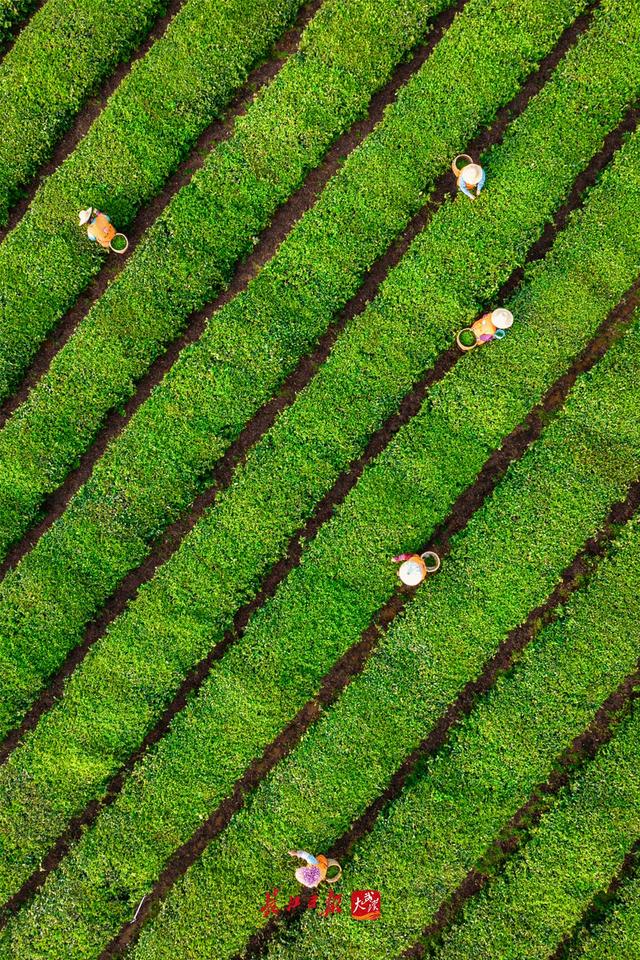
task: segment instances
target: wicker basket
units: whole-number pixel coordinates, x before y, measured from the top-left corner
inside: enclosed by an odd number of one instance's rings
[[[468,162],[462,165],[465,166],[468,164],[473,164],[474,162],[471,156],[465,154],[461,154],[456,156],[452,162],[451,167],[453,173],[457,180],[461,176],[462,168],[457,167],[458,161],[463,160]]]
[[[129,246],[129,242],[127,237],[121,233],[116,233],[110,242],[109,247],[111,251],[119,255],[124,254],[127,250]],[[120,249],[116,249],[113,245],[113,241],[118,237],[123,238],[125,242],[124,246]]]

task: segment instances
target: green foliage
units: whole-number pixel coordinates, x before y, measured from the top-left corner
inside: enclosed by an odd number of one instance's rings
[[[6,222],[9,210],[23,186],[50,155],[55,145],[87,98],[118,63],[127,59],[149,32],[155,20],[166,8],[166,0],[114,0],[106,5],[103,0],[51,0],[38,13],[20,36],[12,50],[0,65],[0,100],[2,104],[2,137],[0,141],[0,223]]]
[[[319,373],[257,446],[179,549],[100,640],[67,684],[64,696],[0,769],[0,899],[14,894],[73,815],[101,796],[109,779],[161,714],[189,668],[216,643],[317,503],[460,327],[489,304],[640,87],[640,12],[630,0],[604,0],[593,27],[497,148],[484,158],[489,186],[478,202],[447,202],[368,308],[349,325]],[[504,342],[466,354],[371,466],[302,556],[302,562],[252,620],[108,807],[0,936],[0,956],[12,960],[94,960],[151,889],[165,865],[308,699],[398,585],[390,554],[423,547],[492,451],[566,369],[637,274],[640,257],[640,134],[635,133],[509,304],[517,322]],[[363,273],[417,209],[450,155],[492,117],[584,3],[579,0],[494,0],[489,6],[471,0],[433,55],[246,292],[223,309],[150,399],[54,528],[3,585],[0,595],[2,730],[18,718],[120,578],[146,556],[152,540],[198,491],[221,453],[358,287]],[[623,340],[574,388],[564,409],[453,541],[441,572],[420,588],[362,671],[176,886],[132,953],[132,960],[173,960],[177,948],[193,960],[234,956],[263,922],[259,910],[266,888],[296,893],[289,847],[327,850],[388,784],[395,770],[504,640],[551,591],[569,561],[639,474],[640,311]],[[328,1],[304,35],[302,49],[167,212],[0,439],[5,544],[32,520],[40,504],[89,443],[108,408],[123,399],[193,308],[226,283],[235,262],[334,137],[357,114],[444,0]],[[382,891],[383,922],[357,925],[344,915],[322,920],[311,914],[270,948],[269,960],[381,960],[412,944],[448,896],[636,662],[640,593],[640,521],[622,531],[593,576],[452,734],[446,746],[424,762],[345,864],[344,890],[375,886]],[[442,958],[545,959],[612,875],[640,827],[639,717],[635,715],[566,791],[507,870],[473,903],[439,950]],[[117,96],[103,116],[121,132],[140,127],[148,178],[141,187],[119,184],[123,209],[155,191],[212,110],[218,108],[298,7],[294,0],[264,12],[269,26],[242,39],[247,17],[228,0],[223,23],[204,24],[205,1],[190,0],[169,33],[132,75],[147,82],[163,62],[176,89],[196,70],[162,118],[140,109],[142,86],[127,88],[131,113],[119,116]],[[622,959],[637,941],[637,894],[629,883],[616,913],[575,943],[575,956]],[[92,272],[100,261],[75,236],[68,258],[47,275],[48,246],[28,276],[52,290],[51,325],[82,257]],[[61,211],[91,167],[81,149],[49,183]],[[12,257],[46,209],[46,186],[4,253]],[[200,53],[174,69],[167,52],[190,40],[189,24]],[[219,69],[231,49],[239,73]],[[36,343],[26,322],[23,360]]]
[[[34,8],[36,4],[36,0],[0,0],[0,57],[6,45],[17,31],[22,21],[26,19]]]
[[[173,890],[157,920],[144,932],[134,960],[168,958],[170,943],[180,942],[192,958],[228,956],[259,922],[258,903],[267,888],[295,892],[285,851],[293,845],[325,851],[383,788],[408,751],[423,738],[465,682],[475,677],[500,640],[541,601],[589,525],[599,526],[606,511],[604,500],[597,509],[593,493],[604,494],[605,462],[596,456],[597,469],[581,456],[612,442],[611,475],[625,463],[630,479],[639,475],[632,448],[617,442],[621,410],[611,403],[635,379],[640,341],[640,315],[629,339],[578,386],[567,407],[536,446],[513,467],[492,498],[455,539],[442,571],[422,587],[403,618],[396,622],[365,670],[289,759],[263,783],[248,804]],[[581,731],[637,660],[638,585],[640,576],[640,527],[636,521],[621,537],[612,559],[603,564],[586,591],[572,599],[562,621],[544,630],[513,671],[498,684],[361,843],[345,869],[342,890],[375,888],[381,890],[384,922],[360,925],[343,916],[324,921],[320,938],[315,914],[305,919],[295,945],[274,950],[271,959],[347,957],[351,960],[373,960],[397,954],[415,940],[537,783],[547,780],[555,759]],[[128,809],[148,818],[152,799],[175,778],[186,773],[178,758],[194,736],[202,749],[216,699],[212,688],[205,703],[173,727],[173,749],[166,742],[128,790]],[[293,592],[283,591],[277,617],[264,612],[262,636],[284,636],[297,623],[312,636],[328,593],[330,552],[333,547],[333,583],[345,577],[347,562],[334,539],[325,552],[326,564],[309,559],[306,581],[307,612],[292,603]],[[117,861],[119,846],[110,857],[93,859],[94,886],[86,890],[89,903],[99,885],[99,868]],[[105,851],[118,832],[116,808],[100,827]],[[68,867],[59,903],[86,866],[84,857]],[[143,856],[143,844],[122,869],[134,878]],[[601,404],[604,410],[592,434],[586,427]],[[415,442],[415,459],[429,455]],[[364,504],[359,505],[360,530],[365,524]],[[580,531],[573,529],[594,511]],[[593,634],[596,617],[603,630]],[[636,423],[633,447],[640,440]]]
[[[189,0],[145,57],[136,63],[73,153],[40,187],[26,215],[0,247],[0,288],[6,298],[0,344],[0,398],[5,398],[15,387],[38,346],[103,265],[105,256],[78,226],[78,211],[91,203],[107,211],[120,230],[125,230],[143,204],[152,198],[183,159],[204,128],[220,115],[231,97],[299,9],[303,0],[229,0],[221,6],[219,0]],[[11,91],[6,107],[18,135],[18,121],[26,124],[27,145],[21,151],[9,136],[0,148],[3,175],[0,179],[0,220],[6,219],[6,209],[17,187],[28,176],[69,118],[71,109],[51,111],[49,102],[69,84],[69,101],[80,102],[85,95],[74,74],[60,68],[69,48],[67,33],[75,22],[78,33],[76,57],[89,71],[94,43],[103,45],[111,38],[111,61],[119,47],[114,40],[126,20],[139,38],[141,18],[166,6],[166,0],[145,0],[132,6],[124,0],[106,4],[97,0],[54,1],[46,4],[0,69],[0,83],[5,72],[8,86],[20,70],[32,81]],[[84,23],[79,15],[86,5],[94,7],[100,28]],[[33,87],[46,82],[54,88],[46,98],[39,90],[35,102],[23,99],[34,95]],[[63,41],[61,51],[49,61],[50,47],[57,49],[58,37]],[[99,34],[87,45],[86,31],[89,27]],[[76,21],[65,11],[80,7]]]
[[[436,402],[428,403],[367,472],[333,522],[323,529],[275,600],[255,618],[243,640],[216,666],[200,697],[174,725],[174,731],[80,854],[63,869],[62,893],[54,898],[57,929],[90,952],[131,914],[169,856],[230,789],[233,782],[315,691],[320,678],[366,625],[397,582],[389,559],[408,534],[412,546],[420,547],[486,458],[486,449],[530,407],[597,326],[633,275],[637,254],[633,225],[640,200],[627,173],[640,146],[639,136],[630,142],[535,276],[512,301],[519,323],[510,340],[459,364],[438,389]],[[329,360],[317,379],[252,454],[230,488],[72,678],[64,698],[0,772],[0,833],[4,838],[2,888],[5,895],[31,871],[66,820],[96,794],[122,758],[133,749],[186,668],[194,641],[202,652],[222,635],[234,612],[296,520],[295,510],[321,492],[317,484],[339,465],[340,423],[321,419],[333,397],[324,377],[343,377],[355,357],[338,353]],[[359,704],[353,715],[379,732],[375,745],[384,757],[366,759],[372,780],[341,765],[341,782],[327,781],[342,830],[349,824],[356,800],[365,804],[502,638],[551,590],[561,570],[636,472],[637,454],[621,440],[605,461],[596,451],[611,447],[611,426],[586,428],[575,413],[569,428],[587,448],[576,447],[583,471],[576,473],[566,432],[518,466],[519,485],[512,479],[479,521],[472,549],[462,534],[442,572],[424,588],[428,610],[410,637],[392,632],[360,694],[347,692],[345,702]],[[595,709],[608,692],[600,683],[616,684],[636,653],[620,627],[620,642],[609,647],[610,660],[575,659],[575,669],[586,663],[593,698],[562,714],[567,722],[585,723],[583,709]],[[484,398],[497,400],[494,427],[470,419],[472,434],[457,426],[471,391],[477,411]],[[296,773],[296,795],[307,807],[289,822],[321,829]],[[72,888],[82,900],[82,937],[63,915]],[[339,750],[345,751],[354,732],[341,715],[330,728]],[[624,363],[638,342],[637,332],[628,351],[612,355],[613,377],[633,379]],[[439,625],[436,650],[421,647],[425,618]],[[617,389],[601,374],[579,407],[589,412],[603,381],[615,396]],[[521,544],[514,573],[494,558],[514,556],[508,541],[513,535]],[[615,423],[635,400],[621,392],[618,407],[604,406]],[[624,561],[630,569],[623,606],[637,595],[630,559]],[[576,263],[591,274],[591,284],[573,283]],[[425,665],[412,689],[409,684],[416,654]],[[539,512],[540,501],[556,508],[550,519]],[[611,251],[617,250],[619,275],[611,273]],[[325,735],[321,755],[335,763]],[[457,651],[456,670],[448,662],[452,647]],[[339,786],[349,791],[350,802],[335,793]],[[320,435],[307,432],[311,423],[322,425]],[[316,842],[329,843],[331,838],[319,831]],[[540,660],[540,682],[549,670]],[[434,589],[442,607],[433,611]],[[605,582],[615,582],[619,565]],[[564,472],[575,480],[568,490]],[[543,475],[534,487],[529,476]],[[386,696],[395,709],[382,707]],[[465,611],[472,595],[470,621]],[[560,305],[551,319],[550,304]]]
[[[640,878],[636,877],[625,885],[617,894],[617,898],[606,920],[583,935],[569,954],[572,960],[637,960],[638,948],[640,941]]]
[[[328,131],[353,117],[402,51],[425,27],[425,12],[436,12],[443,2],[353,2],[324,7],[304,46],[304,56],[295,58],[240,124],[229,145],[214,153],[191,189],[182,192],[113,286],[53,362],[50,370],[0,435],[0,550],[25,532],[36,516],[45,496],[56,488],[92,441],[108,410],[124,401],[166,343],[177,335],[189,310],[206,302],[229,278],[237,257],[247,252],[279,202],[299,183],[306,169],[318,161],[330,137]],[[327,326],[333,316],[358,289],[364,273],[421,206],[436,177],[447,169],[449,158],[515,94],[523,78],[552,47],[563,29],[584,5],[583,0],[565,0],[552,6],[542,0],[520,0],[517,9],[504,0],[494,3],[489,14],[485,3],[472,0],[424,67],[402,91],[377,132],[347,162],[316,207],[296,228],[268,271],[236,308],[217,314],[211,325],[219,333],[210,353],[217,362],[214,371],[205,351],[205,380],[228,385],[223,401],[231,419],[222,426],[222,441],[232,437]],[[200,370],[193,388],[186,386],[180,410],[199,409],[207,399],[199,396]],[[48,314],[49,284],[42,280],[46,293],[38,301],[37,323]],[[356,56],[359,71],[345,80],[344,70]],[[27,308],[18,296],[9,313]],[[89,258],[85,240],[73,242]],[[243,342],[252,326],[256,332],[251,344]],[[269,359],[264,372],[254,366]],[[452,90],[451,76],[462,77]],[[343,89],[358,80],[358,90]],[[194,438],[195,455],[203,442]],[[241,380],[245,359],[250,365]]]
[[[323,155],[332,140],[364,112],[374,91],[385,83],[397,63],[427,29],[428,18],[451,0],[328,0],[302,48],[242,119],[237,120],[233,138],[213,151],[189,183],[167,207],[108,295],[106,310],[116,344],[103,359],[124,367],[115,377],[121,393],[132,390],[128,379],[140,364],[143,370],[180,330],[188,315],[225,287],[237,259],[251,250],[257,234]],[[166,43],[151,65],[114,100],[108,118],[98,120],[88,140],[37,197],[28,216],[0,249],[0,285],[7,287],[6,319],[0,337],[0,397],[12,390],[39,345],[103,263],[103,256],[77,227],[77,211],[89,201],[108,211],[120,229],[124,229],[143,199],[153,195],[206,124],[211,120],[299,6],[302,0],[258,0],[225,2],[221,18],[219,0],[199,0],[192,18],[190,0],[174,39]],[[102,163],[97,164],[92,155],[97,142]],[[351,72],[353,57],[360,54],[358,69]],[[91,337],[96,325],[83,326]],[[98,353],[101,345],[92,341],[93,352]],[[195,90],[189,83],[195,72]],[[91,373],[100,378],[99,367]]]
[[[468,680],[477,675],[500,641],[542,601],[581,542],[600,525],[626,474],[627,482],[637,477],[640,424],[618,427],[637,402],[640,362],[640,318],[633,331],[576,389],[564,411],[455,540],[441,572],[422,587],[402,618],[395,622],[364,671],[292,754],[260,786],[246,806],[171,892],[159,918],[144,932],[134,960],[173,957],[176,942],[191,959],[234,956],[261,921],[259,908],[265,888],[295,892],[288,848],[327,849],[384,787],[408,751],[414,748]],[[573,598],[562,621],[545,630],[512,673],[504,677],[362,844],[345,871],[344,889],[380,888],[383,900],[384,924],[355,924],[345,917],[329,921],[318,939],[317,916],[310,917],[294,956],[380,959],[409,944],[536,784],[547,777],[557,755],[576,737],[635,663],[640,575],[640,532],[637,522],[623,533],[611,560],[604,563],[584,593]],[[318,663],[324,617],[337,615],[336,585],[348,582],[350,562],[336,533],[350,523],[354,533],[367,524],[372,492],[364,482],[352,500],[278,596],[253,620],[244,643],[226,656],[156,750],[141,765],[123,793],[47,883],[31,908],[10,924],[1,943],[8,957],[89,958],[133,912],[172,849],[186,840],[243,770],[240,755],[254,738],[276,732],[300,704],[300,676]],[[409,426],[395,444],[397,454],[411,450],[416,468],[428,457]],[[584,457],[609,440],[613,446],[609,464],[596,457],[597,468]],[[593,637],[594,610],[607,628]],[[591,429],[594,405],[605,409]]]
[[[283,301],[274,295],[274,281],[291,297],[292,271],[286,270],[287,284],[278,279],[287,262],[283,255],[261,274],[247,294],[231,302],[198,344],[189,348],[94,471],[65,514],[2,585],[1,628],[4,637],[2,682],[3,726],[13,723],[67,651],[78,641],[83,626],[126,572],[146,557],[149,541],[191,500],[200,479],[218,458],[258,404],[267,399],[280,377],[308,345],[320,312],[282,311]],[[606,12],[486,163],[494,185],[475,205],[464,202],[447,203],[390,277],[375,304],[349,328],[341,342],[359,357],[383,355],[387,386],[373,417],[392,412],[397,402],[435,358],[462,320],[470,320],[481,302],[493,294],[539,233],[588,157],[601,143],[605,129],[616,124],[628,95],[640,79],[626,42],[633,43],[627,4],[619,2]],[[195,628],[186,633],[170,688],[182,671],[183,657],[190,663],[209,647],[208,637]],[[379,367],[358,385],[363,394],[376,391]],[[607,101],[597,113],[584,110],[584,99],[602,99],[607,89]],[[522,181],[521,168],[531,155],[536,158],[531,177]],[[343,402],[337,390],[332,399],[337,410]],[[209,573],[201,571],[198,582],[206,581]],[[366,425],[353,424],[366,436]]]
[[[640,712],[636,709],[631,717],[621,725],[611,743],[604,747],[579,780],[564,792],[556,807],[544,817],[539,828],[515,859],[508,864],[504,874],[467,907],[463,923],[447,936],[442,950],[436,955],[443,960],[466,960],[471,956],[480,960],[547,960],[564,936],[570,933],[595,895],[608,884],[626,854],[640,835]],[[615,960],[622,960],[623,954],[616,949]]]
[[[2,792],[12,799],[16,857],[5,855],[6,882],[15,883],[62,827],[64,819],[80,808],[138,740],[186,666],[220,638],[245,598],[254,593],[267,568],[281,556],[290,537],[343,468],[361,452],[366,439],[365,423],[373,429],[384,412],[385,350],[366,354],[349,348],[350,341],[334,352],[315,379],[250,454],[244,466],[167,566],[95,650],[68,686],[64,705],[46,720],[24,756],[16,754],[16,770],[28,764],[32,777],[27,795],[15,787],[13,772]],[[640,194],[628,170],[640,167],[640,135],[630,140],[569,229],[560,235],[548,259],[510,303],[518,325],[499,349],[487,348],[461,363],[431,394],[416,422],[421,447],[430,454],[421,469],[398,458],[396,447],[380,480],[380,494],[388,510],[387,484],[400,482],[399,504],[417,484],[414,518],[400,510],[387,542],[394,553],[394,538],[402,538],[402,545],[418,549],[505,434],[519,422],[566,367],[629,285],[637,270],[640,239],[633,227],[640,207]],[[381,553],[378,567],[366,553],[358,552],[357,567],[370,586],[350,627],[353,634],[362,629],[392,587],[386,553]],[[169,676],[156,669],[159,655],[166,664],[168,649],[176,659]],[[100,742],[100,764],[83,762],[86,750],[95,755]],[[34,782],[42,780],[42,790],[36,805]],[[3,830],[8,838],[13,830],[8,823]],[[375,370],[376,390],[369,388]],[[351,539],[343,548],[351,556]],[[380,582],[372,589],[374,571]]]

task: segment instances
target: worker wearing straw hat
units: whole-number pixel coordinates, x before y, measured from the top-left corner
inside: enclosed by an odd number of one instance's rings
[[[483,316],[472,325],[471,329],[476,336],[476,339],[479,344],[488,342],[496,338],[500,339],[505,333],[499,334],[499,331],[505,331],[511,327],[513,323],[513,316],[511,312],[504,308],[498,308],[493,311]]]
[[[124,253],[128,246],[128,242],[125,236],[117,233],[107,215],[92,207],[88,208],[79,212],[79,226],[86,226],[89,239],[96,242],[105,249],[120,253]],[[124,242],[117,247],[113,247],[113,242],[116,237],[121,237]]]
[[[483,168],[479,164],[475,163],[469,155],[458,155],[452,163],[452,170],[456,178],[459,190],[473,200],[479,195],[485,184],[486,178],[486,174]],[[470,161],[461,167],[457,166],[460,160]],[[475,194],[471,191],[475,190]]]

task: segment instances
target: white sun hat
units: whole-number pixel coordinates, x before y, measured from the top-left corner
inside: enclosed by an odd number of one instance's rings
[[[93,209],[94,208],[90,207],[86,209],[79,212],[79,225],[81,226],[86,224],[90,220],[93,213]]]
[[[426,565],[422,558],[414,556],[403,562],[398,571],[398,576],[405,585],[410,586],[416,586],[422,582],[425,578],[427,573]]]
[[[478,164],[472,163],[463,167],[461,173],[465,183],[470,186],[475,186],[480,182],[483,172],[482,167]]]
[[[504,308],[497,308],[492,312],[491,317],[492,322],[497,329],[505,330],[510,328],[514,321],[513,314],[508,310]]]

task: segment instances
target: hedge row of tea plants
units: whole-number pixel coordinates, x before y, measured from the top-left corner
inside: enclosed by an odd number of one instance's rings
[[[0,99],[2,103],[2,137],[0,141],[0,223],[6,222],[8,212],[23,186],[50,155],[54,147],[88,97],[119,62],[126,61],[148,34],[156,19],[166,10],[167,0],[120,0],[107,4],[99,0],[49,0],[20,35],[13,48],[0,65]]]
[[[269,269],[240,307],[244,332],[258,320],[257,338],[267,323],[279,332],[278,356],[285,352],[280,370],[274,370],[262,394],[266,396],[356,290],[365,272],[421,206],[436,177],[447,169],[449,159],[515,94],[524,76],[549,52],[563,30],[584,5],[581,0],[566,0],[552,7],[537,0],[512,4],[499,0],[488,12],[485,4],[471,0],[429,60],[403,90],[376,133],[353,155],[324,193],[317,207],[296,227]],[[196,199],[223,222],[214,228],[197,218],[207,242],[198,247],[195,226],[187,249],[179,237],[192,228],[192,208],[183,209],[185,223],[166,251],[133,261],[51,365],[50,369],[0,436],[0,549],[19,537],[34,519],[46,495],[58,486],[79,456],[89,447],[108,410],[126,398],[157,353],[177,333],[190,306],[201,302],[227,279],[235,258],[263,223],[252,221],[261,191],[243,190],[241,207],[234,188],[232,217],[224,208],[231,158],[227,158],[217,175],[208,177]],[[290,172],[290,159],[282,160],[281,137],[271,138],[269,123],[280,128],[282,113],[288,112],[287,138],[316,123],[313,114],[306,116],[292,90],[309,88],[308,63],[293,61],[288,81],[251,111],[234,150],[243,150],[248,162],[266,164],[268,158]],[[212,321],[220,329],[224,364],[242,365],[242,343],[225,336],[226,310]],[[382,14],[397,20],[397,4],[387,3],[375,11],[382,30],[387,31]],[[353,21],[347,33],[341,19],[336,29],[355,49]],[[160,224],[149,240],[154,251],[166,231]],[[195,267],[191,272],[178,266],[188,254]],[[254,404],[238,413],[250,417]],[[460,78],[452,90],[451,76]],[[246,131],[257,127],[249,141]]]
[[[144,368],[180,330],[189,314],[226,286],[237,259],[251,250],[258,232],[267,225],[277,207],[300,185],[306,173],[320,161],[332,140],[367,110],[371,95],[388,80],[393,69],[427,30],[431,17],[451,0],[330,0],[307,29],[299,51],[236,124],[233,137],[213,150],[187,186],[177,193],[134,254],[104,302],[118,347],[107,354],[113,364],[125,363],[117,381],[126,392],[137,367]],[[105,178],[93,176],[96,167],[87,144],[61,168],[54,181],[33,203],[29,214],[0,249],[0,285],[6,285],[5,321],[0,339],[0,397],[12,391],[38,347],[103,263],[105,252],[93,248],[77,224],[77,210],[91,202],[108,211],[123,230],[144,198],[154,194],[194,141],[301,4],[301,0],[251,0],[250,5],[233,0],[227,17],[219,18],[220,3],[198,0],[197,24],[187,15],[179,32],[180,50],[167,62],[169,42],[140,86],[135,85],[110,110],[116,126],[118,152],[135,157],[121,168],[109,157]],[[109,132],[104,122],[92,131],[93,144]],[[152,72],[156,90],[147,107],[147,91]],[[145,139],[150,138],[153,162],[137,160],[149,150]],[[200,52],[191,68],[190,40]],[[96,340],[85,363],[103,348]],[[92,377],[103,378],[100,368],[91,370]],[[142,143],[132,135],[141,127]],[[154,105],[162,122],[156,126]],[[198,82],[190,89],[191,73]],[[185,60],[185,70],[173,66]]]
[[[606,919],[583,934],[568,954],[571,960],[635,960],[640,942],[640,879],[637,875],[619,890]]]
[[[364,671],[288,760],[257,789],[248,806],[170,893],[166,907],[132,956],[169,958],[177,943],[193,958],[234,956],[260,922],[259,906],[266,888],[296,891],[287,850],[301,846],[325,851],[386,785],[399,764],[503,640],[545,598],[582,542],[599,527],[610,506],[638,476],[640,429],[632,414],[640,389],[621,388],[636,381],[640,366],[640,316],[632,332],[581,382],[542,440],[512,469],[490,500],[455,539],[441,572],[422,587],[405,614],[392,627]],[[369,585],[351,580],[350,557],[328,536],[250,626],[246,639],[215,668],[201,693],[174,722],[171,733],[141,765],[123,793],[47,883],[33,905],[7,929],[6,942],[13,956],[89,958],[132,916],[141,897],[149,892],[168,855],[212,812],[247,762],[300,706],[321,674],[323,652],[314,632],[330,619],[344,639],[355,639],[350,612]],[[637,525],[623,535],[620,553],[594,580],[585,599],[575,600],[563,625],[547,630],[514,676],[506,678],[465,725],[449,750],[435,759],[423,782],[415,824],[385,844],[374,830],[374,856],[361,855],[345,874],[354,889],[381,886],[386,923],[371,926],[374,945],[366,957],[388,956],[418,932],[443,895],[442,876],[455,885],[538,781],[545,779],[555,757],[579,733],[637,660],[636,613],[629,610],[640,579],[640,540]],[[388,558],[392,530],[380,528],[361,508],[344,510],[333,527],[351,523],[353,534],[366,525],[369,538],[359,548]],[[359,957],[360,925],[347,923],[323,928],[321,955]],[[417,475],[431,459],[409,427],[394,444],[403,466]],[[598,642],[591,634],[595,604],[608,623]],[[392,505],[394,517],[412,513],[412,501],[399,498]],[[620,602],[605,602],[623,571]],[[314,926],[299,955],[313,956]],[[423,866],[432,884],[428,901]]]
[[[438,907],[477,862],[483,860],[487,847],[538,785],[548,777],[558,757],[591,721],[600,705],[635,664],[633,621],[638,617],[634,594],[640,585],[640,535],[637,526],[621,539],[620,556],[597,573],[593,585],[572,600],[562,620],[538,636],[519,663],[476,707],[436,757],[420,764],[401,799],[380,817],[369,840],[364,841],[345,865],[341,887],[346,915],[334,919],[336,928],[315,948],[319,920],[315,915],[265,953],[268,960],[329,956],[332,949],[351,958],[397,956],[432,919]],[[349,816],[359,815],[393,769],[394,756],[388,745],[404,729],[405,717],[425,714],[425,734],[432,722],[429,709],[404,706],[411,696],[428,700],[434,688],[423,681],[406,684],[412,668],[402,657],[402,669],[387,673],[398,655],[392,650],[378,666],[374,664],[294,753],[256,794],[220,840],[213,842],[208,853],[210,878],[223,876],[233,849],[241,863],[246,855],[252,862],[254,888],[260,892],[280,886],[282,907],[295,888],[282,843],[325,851],[349,825]],[[374,888],[381,892],[382,922],[374,924],[354,924],[349,915],[348,891]],[[217,889],[220,899],[251,898],[248,877],[225,878]],[[601,617],[612,634],[593,637],[593,621]],[[395,712],[396,690],[403,692],[399,716]],[[411,649],[415,657],[425,652],[425,646]],[[145,960],[156,952],[141,950]],[[402,629],[393,639],[402,644]],[[348,708],[352,697],[359,709]],[[300,796],[300,784],[309,785]]]
[[[263,325],[257,315],[248,328],[243,311],[247,296],[229,306],[224,325],[217,323],[185,356],[141,410],[61,518],[2,585],[0,612],[4,642],[2,649],[2,728],[14,723],[81,635],[82,629],[123,575],[147,556],[150,540],[189,502],[203,473],[215,462],[256,404],[266,399],[285,363],[287,343],[276,325]],[[626,3],[611,4],[557,75],[511,130],[509,138],[487,160],[493,188],[475,204],[457,201],[445,206],[388,281],[371,310],[345,333],[356,349],[371,354],[380,343],[389,370],[396,370],[395,400],[402,396],[452,337],[457,326],[471,318],[481,303],[493,295],[512,267],[523,261],[529,246],[601,141],[605,131],[617,121],[637,78],[630,65]],[[197,629],[189,632],[191,656],[203,655],[202,639]],[[304,335],[303,316],[295,310],[288,333]],[[601,111],[584,111],[584,99],[601,102]],[[522,165],[532,156],[530,177],[522,181]],[[231,339],[240,355],[230,359]],[[394,397],[388,396],[388,413],[393,409]]]
[[[337,350],[310,385],[249,455],[248,461],[159,576],[97,646],[67,687],[64,701],[43,722],[26,747],[13,755],[4,782],[0,774],[0,795],[9,813],[2,818],[2,831],[16,854],[6,852],[2,885],[5,892],[27,875],[68,819],[99,792],[106,778],[138,743],[186,667],[223,636],[241,602],[254,593],[267,568],[285,551],[287,541],[344,467],[361,452],[366,438],[355,427],[376,426],[359,390],[373,381],[372,370],[378,370],[377,387],[365,396],[375,410],[382,405],[386,353]],[[526,414],[581,349],[636,276],[640,254],[640,239],[634,228],[640,208],[640,178],[629,177],[629,169],[640,168],[640,134],[630,140],[568,229],[560,235],[550,255],[509,303],[519,326],[505,343],[463,359],[441,385],[435,388],[416,424],[422,448],[429,451],[431,469],[420,474],[420,508],[411,527],[404,517],[405,535],[416,548],[447,513],[458,494],[472,481],[489,453]],[[381,578],[367,605],[359,606],[360,629],[394,587],[385,555],[366,575]],[[142,664],[167,663],[168,650],[175,659],[168,686],[166,673],[152,669],[142,684]],[[16,787],[28,769],[28,791]],[[490,419],[484,413],[489,402],[494,410]]]
[[[543,820],[539,828],[500,878],[467,907],[462,923],[446,938],[444,946],[436,955],[443,960],[493,960],[497,957],[507,957],[511,960],[548,960],[565,936],[570,935],[593,897],[605,888],[640,835],[640,711],[636,706],[632,714],[618,729],[612,741],[587,768],[583,776],[564,793],[559,803]],[[633,597],[631,610],[638,616],[637,600]],[[623,953],[618,949],[615,960],[622,960]]]
[[[18,32],[21,26],[28,18],[37,5],[37,0],[0,0],[0,58],[6,47],[12,39]]]
[[[632,400],[615,409],[614,396],[627,389],[638,369],[640,315],[627,342],[584,379],[544,438],[512,469],[495,494],[454,541],[441,572],[422,587],[404,617],[395,623],[368,667],[298,750],[260,787],[248,805],[179,882],[132,954],[135,960],[169,958],[171,944],[178,941],[191,958],[233,956],[262,920],[258,911],[267,888],[297,893],[287,848],[326,850],[386,785],[408,750],[423,738],[466,681],[476,676],[499,642],[543,600],[581,539],[600,526],[611,501],[624,493],[620,485],[638,478],[638,465],[632,466],[640,434],[629,422]],[[342,956],[357,960],[396,956],[413,942],[536,785],[547,780],[556,759],[591,720],[601,703],[636,664],[637,589],[640,575],[640,532],[637,522],[623,536],[618,555],[597,574],[586,595],[574,598],[563,621],[545,630],[512,675],[505,677],[374,827],[345,866],[342,890],[380,889],[384,923],[357,924],[348,916],[328,918],[318,939],[318,916],[305,917],[301,939],[275,956],[289,958]],[[204,753],[206,728],[215,708],[213,690],[205,702],[183,715],[135,785],[127,788],[128,826],[140,831],[152,796],[156,799],[155,837],[112,873],[123,843],[110,849],[120,806],[105,818],[101,859],[91,852],[95,874],[81,911],[92,919],[93,896],[106,872],[119,893],[125,876],[134,882],[159,833],[170,827],[166,808],[179,809],[176,794],[163,806],[158,798],[191,765],[199,771],[190,798],[207,782],[204,764],[195,766],[196,741]],[[307,581],[308,625],[320,622],[320,603],[336,605],[330,578]],[[276,623],[266,615],[263,636],[278,637],[304,616],[301,603]],[[69,870],[63,890],[74,889],[80,870]],[[332,582],[345,582],[344,559]],[[603,630],[594,635],[594,617],[602,618]],[[361,786],[364,795],[359,805],[351,806]],[[429,457],[416,443],[417,459]],[[257,666],[268,669],[265,653]],[[180,758],[194,744],[187,761]]]

